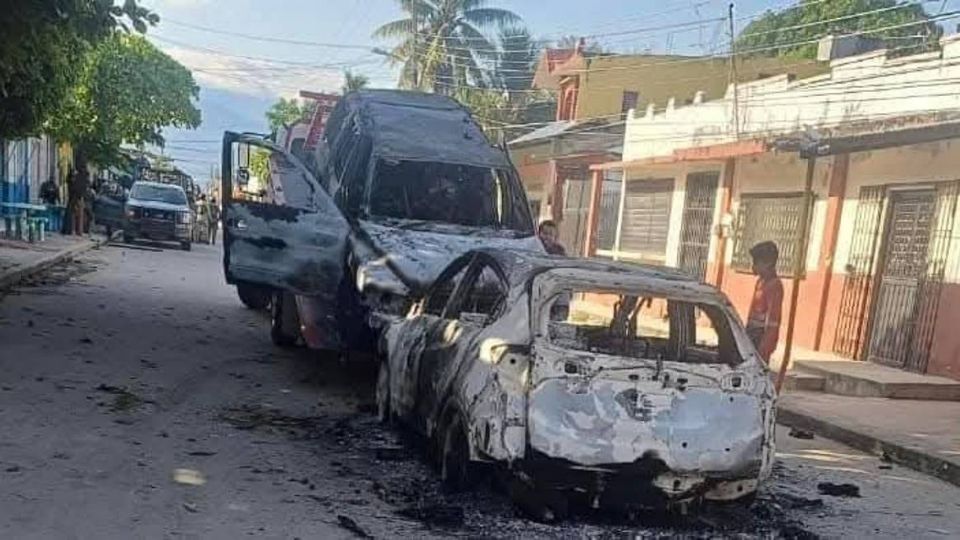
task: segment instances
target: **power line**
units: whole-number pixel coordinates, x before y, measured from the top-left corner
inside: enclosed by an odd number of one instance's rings
[[[178,26],[201,31],[256,41],[299,45],[325,48],[344,49],[365,50],[369,51],[374,47],[367,45],[362,45],[330,43],[270,37],[222,30],[184,22],[167,18],[163,18],[164,21]]]

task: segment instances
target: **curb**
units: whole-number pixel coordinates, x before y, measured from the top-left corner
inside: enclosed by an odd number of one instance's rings
[[[42,258],[32,263],[19,267],[14,268],[4,274],[0,274],[0,290],[8,289],[17,285],[26,279],[55,265],[72,259],[77,256],[90,250],[98,248],[112,240],[113,237],[93,240],[91,239],[84,243],[65,249]]]
[[[895,463],[950,483],[960,487],[960,465],[932,454],[927,453],[892,442],[882,440],[872,435],[858,431],[789,408],[779,407],[777,414],[777,423],[786,426],[810,431],[824,437],[840,442],[858,450],[871,454],[884,457]]]

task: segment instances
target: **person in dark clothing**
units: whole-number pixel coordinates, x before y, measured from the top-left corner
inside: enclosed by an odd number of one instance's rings
[[[58,186],[53,179],[49,179],[40,185],[40,198],[45,204],[53,206],[59,204],[60,195]]]
[[[538,230],[538,236],[548,254],[555,255],[566,256],[567,254],[564,247],[559,243],[558,236],[558,229],[556,223],[551,220],[546,220],[540,223]]]
[[[763,360],[769,364],[770,359],[778,344],[783,297],[784,296],[783,285],[777,274],[778,248],[772,240],[755,244],[750,251],[753,262],[753,269],[758,277],[748,315],[746,329],[749,336]]]
[[[85,201],[86,201],[90,187],[88,175],[85,171],[78,171],[74,168],[68,177],[68,206],[71,217],[71,225],[70,232],[75,235],[82,235],[86,227],[85,226],[87,210]]]

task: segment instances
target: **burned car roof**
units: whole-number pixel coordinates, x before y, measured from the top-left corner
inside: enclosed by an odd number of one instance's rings
[[[627,275],[637,278],[646,278],[678,282],[694,286],[700,284],[697,280],[676,269],[660,266],[644,264],[636,264],[614,261],[556,256],[530,251],[507,250],[495,248],[478,248],[474,252],[491,258],[497,262],[504,271],[511,286],[521,285],[541,273],[552,270],[569,269]]]
[[[435,94],[395,90],[364,90],[348,94],[340,101],[331,115],[327,136],[328,141],[334,141],[343,127],[343,121],[350,112],[357,111],[361,128],[372,140],[375,155],[386,158],[414,161],[430,161],[497,168],[509,167],[509,161],[505,152],[491,144],[467,109],[451,98]]]

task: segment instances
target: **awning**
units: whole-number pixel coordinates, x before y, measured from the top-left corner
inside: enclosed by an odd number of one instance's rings
[[[680,162],[703,161],[720,161],[730,158],[761,154],[769,150],[769,143],[763,139],[751,139],[742,141],[679,149],[675,150],[671,156],[658,156],[636,160],[603,163],[591,166],[591,170],[626,170],[655,165],[671,164]]]

